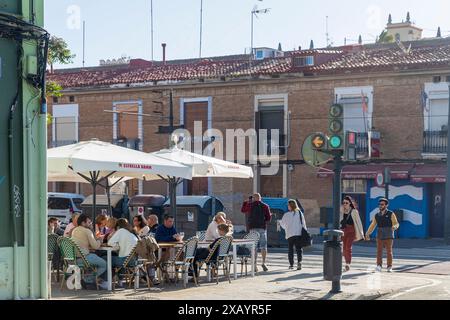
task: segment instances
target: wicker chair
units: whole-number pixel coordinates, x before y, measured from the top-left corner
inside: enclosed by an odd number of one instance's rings
[[[198,236],[199,241],[205,241],[206,235],[206,231],[199,231],[197,232],[196,233],[197,238]]]
[[[164,263],[160,266],[162,270],[165,277],[168,277],[170,272],[174,273],[175,282],[178,283],[178,273],[182,274],[184,288],[186,288],[187,279],[188,275],[190,269],[193,270],[193,266],[194,260],[197,250],[199,239],[197,236],[195,236],[186,241],[186,242],[177,252],[174,258]],[[193,276],[195,284],[198,286],[197,277],[196,279],[195,272]]]
[[[61,267],[59,262],[61,260],[56,257],[61,255],[60,254],[58,243],[58,238],[59,240],[60,236],[56,234],[49,234],[48,237],[47,248],[48,248],[47,252],[48,256],[48,261],[52,262],[52,269],[48,271],[51,273],[54,271],[53,268],[53,260],[54,258],[58,259],[57,264],[58,262],[58,265],[56,269],[56,273],[55,278],[56,276],[56,281],[59,281],[60,277],[60,273]]]
[[[245,264],[245,274],[247,277],[248,271],[248,260],[251,259],[251,254],[252,246],[248,245],[242,245],[239,247],[248,249],[247,252],[242,253],[237,255],[237,257],[240,261],[241,265],[241,277],[243,274],[243,270]],[[260,237],[259,233],[255,232],[250,232],[244,236],[244,239],[250,239],[255,241],[255,244],[257,244],[260,238]]]
[[[146,259],[138,259],[138,256],[136,252],[136,246],[132,250],[125,260],[122,266],[116,267],[114,269],[113,290],[115,290],[116,280],[119,281],[120,279],[119,275],[122,275],[125,279],[130,289],[133,282],[137,277],[139,280],[139,276],[141,273],[145,275],[148,288],[150,289],[152,285],[146,270]]]
[[[82,279],[87,271],[92,271],[92,274],[95,278],[95,284],[98,291],[98,281],[97,268],[89,263],[86,258],[86,257],[82,252],[79,246],[71,239],[67,237],[60,237],[57,242],[60,248],[63,259],[64,267],[62,276],[63,280],[67,280],[72,274],[67,272],[69,265],[76,265],[80,268]],[[65,281],[61,281],[61,289],[62,291]]]
[[[230,259],[229,254],[233,239],[231,236],[226,236],[219,239],[211,250],[207,258],[203,260],[197,261],[199,272],[204,264],[206,265],[206,269],[209,279],[210,271],[214,271],[216,278],[216,283],[219,284],[219,269],[221,265],[223,266],[224,274],[229,279],[227,280],[231,283],[229,263]],[[215,259],[213,259],[214,253],[218,251]]]

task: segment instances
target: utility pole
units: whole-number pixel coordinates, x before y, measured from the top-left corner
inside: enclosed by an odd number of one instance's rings
[[[200,41],[199,58],[203,57],[202,56],[202,35],[203,19],[203,0],[201,0],[200,15]]]
[[[334,230],[340,230],[340,218],[341,196],[341,174],[343,165],[342,156],[342,151],[337,151],[334,156],[334,172],[333,195],[333,226]],[[332,281],[332,288],[331,293],[340,293],[341,289],[340,280],[336,279]],[[338,236],[334,235],[332,240],[338,243],[339,241]],[[342,260],[337,264],[341,265]]]
[[[154,37],[153,20],[153,0],[151,0],[151,4],[150,2],[151,8],[151,60],[154,61]]]
[[[445,225],[444,232],[445,240],[448,245],[450,245],[450,159],[449,155],[450,153],[450,130],[448,130],[447,156],[447,170],[446,185],[445,212]],[[449,86],[449,101],[448,124],[450,124],[450,83]]]
[[[84,68],[85,66],[85,46],[86,34],[85,21],[83,21],[83,60],[82,64]]]

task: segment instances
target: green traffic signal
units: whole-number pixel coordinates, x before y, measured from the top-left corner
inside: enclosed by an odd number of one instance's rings
[[[332,136],[329,141],[329,145],[334,149],[338,149],[342,147],[343,143],[342,138],[339,136]]]
[[[331,137],[329,140],[329,147],[334,150],[343,150],[344,146],[344,109],[343,105],[337,103],[330,106],[329,112],[329,124],[328,129],[330,133]]]

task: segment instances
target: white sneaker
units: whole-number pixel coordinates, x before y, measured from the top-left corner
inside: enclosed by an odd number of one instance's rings
[[[381,272],[382,270],[382,266],[377,266],[375,270],[377,271],[375,272]]]
[[[392,273],[393,272],[392,267],[388,267],[387,270],[388,273]]]

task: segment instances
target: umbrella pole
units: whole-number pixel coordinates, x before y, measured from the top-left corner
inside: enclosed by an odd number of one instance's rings
[[[96,191],[98,176],[96,172],[92,173],[91,171],[92,182],[93,192],[93,230],[95,238],[96,236],[96,223],[95,225],[96,217]]]
[[[170,198],[171,210],[171,214],[174,218],[175,228],[177,228],[176,222],[177,222],[176,212],[177,214],[176,205],[176,186],[177,188],[176,178],[172,177],[170,178],[169,179],[169,190]]]
[[[111,218],[112,216],[111,200],[110,195],[111,195],[110,192],[111,186],[109,185],[109,181],[110,180],[106,179],[106,186],[105,190],[106,189],[108,204],[108,211]]]

